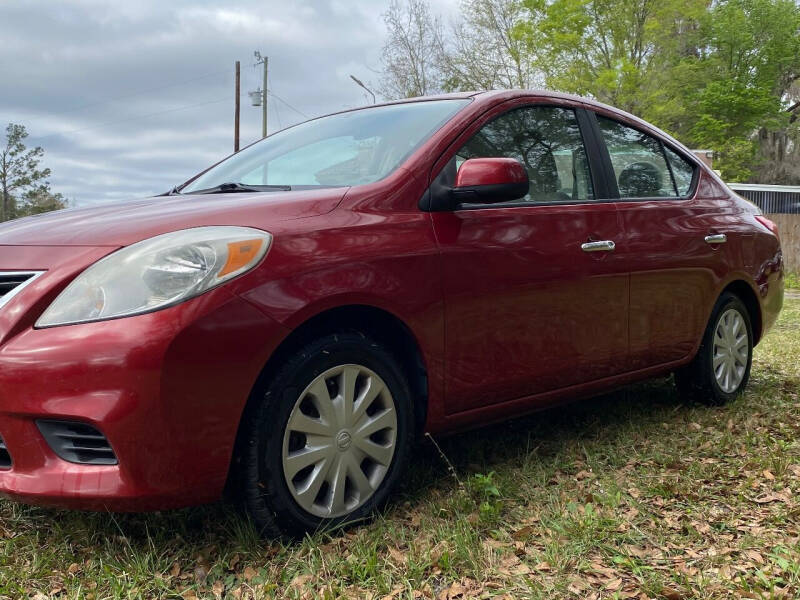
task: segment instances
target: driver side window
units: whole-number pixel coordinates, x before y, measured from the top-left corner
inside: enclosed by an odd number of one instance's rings
[[[594,199],[594,195],[587,157],[577,119],[573,110],[559,107],[531,106],[512,110],[496,118],[482,127],[457,153],[455,167],[459,168],[464,161],[471,158],[509,157],[518,160],[527,170],[530,181],[529,193],[521,201],[535,203],[543,203],[575,200],[580,201]]]

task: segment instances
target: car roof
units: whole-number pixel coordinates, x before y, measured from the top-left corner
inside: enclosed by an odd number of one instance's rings
[[[315,120],[319,118],[376,107],[422,102],[436,100],[459,99],[472,99],[486,105],[495,104],[503,101],[521,97],[540,98],[553,98],[575,102],[611,113],[626,121],[636,124],[675,141],[671,136],[636,116],[609,105],[588,98],[547,89],[512,89],[508,90],[466,91],[412,97],[343,109],[326,114],[319,115],[309,120]]]
[[[591,108],[596,108],[620,117],[624,120],[632,122],[651,130],[657,131],[666,137],[670,136],[649,123],[634,115],[616,107],[585,97],[572,94],[545,89],[513,89],[511,90],[494,90],[482,92],[465,92],[462,97],[470,97],[487,101],[501,101],[507,99],[523,97],[540,98],[551,98],[571,101],[583,104]]]
[[[493,104],[507,100],[523,97],[538,98],[551,98],[576,102],[615,115],[623,120],[657,133],[671,140],[675,141],[670,135],[651,124],[630,113],[610,105],[588,98],[572,94],[545,89],[511,89],[507,90],[468,91],[422,96],[379,103],[373,106],[392,105],[434,100],[455,99],[473,99],[483,104]]]
[[[473,98],[483,101],[501,100],[525,96],[534,97],[549,97],[570,100],[618,111],[619,110],[587,98],[571,94],[545,89],[503,89],[485,91],[475,90],[420,96],[379,103],[375,106],[398,104],[434,100],[449,99],[464,99]]]

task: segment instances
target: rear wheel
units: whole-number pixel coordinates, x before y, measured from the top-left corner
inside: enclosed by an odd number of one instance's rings
[[[749,379],[752,359],[753,341],[752,326],[749,313],[741,300],[733,294],[724,293],[716,303],[697,354],[691,363],[677,372],[675,376],[679,390],[683,396],[711,404],[720,404],[730,401],[743,391]]]
[[[358,333],[331,334],[307,345],[289,358],[263,390],[254,417],[245,426],[246,443],[240,459],[240,483],[247,508],[263,533],[296,535],[364,519],[386,501],[406,462],[412,434],[410,395],[408,385],[397,361],[383,346]]]

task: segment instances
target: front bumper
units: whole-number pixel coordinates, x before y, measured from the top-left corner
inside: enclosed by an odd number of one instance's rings
[[[88,509],[123,511],[156,510],[210,502],[218,499],[225,485],[241,413],[254,384],[267,359],[286,331],[248,302],[230,294],[222,287],[179,305],[149,314],[115,320],[37,330],[27,326],[0,345],[0,433],[12,458],[12,467],[0,471],[0,494],[29,503]],[[118,459],[118,465],[73,464],[57,457],[35,424],[38,419],[72,420],[92,425],[106,436]]]

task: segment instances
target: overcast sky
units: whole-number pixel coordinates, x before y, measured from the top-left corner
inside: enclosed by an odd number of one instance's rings
[[[41,145],[45,150],[45,164],[52,169],[52,188],[81,205],[146,196],[166,190],[233,151],[233,62],[242,62],[241,145],[261,137],[261,108],[251,107],[247,93],[261,85],[261,69],[254,67],[254,49],[270,57],[269,130],[273,131],[309,117],[368,103],[368,97],[349,79],[351,73],[366,82],[377,82],[380,53],[385,33],[382,17],[389,0],[271,0],[215,2],[164,0],[132,0],[124,3],[94,0],[0,0],[0,123],[16,122],[28,127],[28,146]],[[458,0],[437,0],[431,4],[448,20]]]

